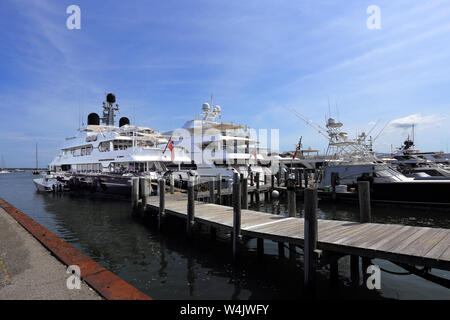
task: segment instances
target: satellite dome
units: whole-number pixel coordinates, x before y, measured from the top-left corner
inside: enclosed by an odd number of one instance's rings
[[[214,106],[214,112],[219,112],[217,113],[221,112],[221,107],[219,105],[215,105],[217,106]]]
[[[116,102],[116,98],[114,94],[110,93],[108,93],[106,98],[107,102],[111,103],[115,103]]]
[[[203,103],[202,108],[203,112],[208,112],[210,109],[210,105],[207,103]]]

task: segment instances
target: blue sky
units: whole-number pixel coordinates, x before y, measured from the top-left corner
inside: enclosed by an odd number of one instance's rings
[[[0,5],[0,149],[8,167],[29,167],[34,165],[34,145],[39,142],[40,161],[44,166],[56,155],[60,141],[76,132],[81,114],[100,111],[105,92],[115,92],[121,108],[121,115],[128,116],[138,124],[164,131],[180,127],[199,113],[202,104],[213,93],[217,104],[223,107],[223,120],[247,124],[255,128],[280,129],[280,150],[291,149],[301,135],[306,146],[323,150],[326,141],[300,120],[286,111],[284,107],[294,108],[318,124],[323,125],[330,98],[332,115],[342,121],[350,135],[369,129],[378,121],[372,134],[376,135],[388,121],[393,121],[376,140],[375,146],[378,151],[389,151],[391,144],[398,146],[407,137],[410,123],[416,123],[416,146],[424,151],[448,149],[450,102],[450,1],[378,1],[267,1],[263,0],[225,1],[210,0],[172,1],[55,1],[2,0]],[[66,25],[66,8],[73,3],[81,7],[81,30],[67,30]],[[369,30],[366,26],[368,5],[378,5],[381,10],[381,30]]]

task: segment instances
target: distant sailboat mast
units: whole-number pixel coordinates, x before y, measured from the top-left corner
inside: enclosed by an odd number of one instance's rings
[[[38,146],[36,142],[36,171],[38,168]]]

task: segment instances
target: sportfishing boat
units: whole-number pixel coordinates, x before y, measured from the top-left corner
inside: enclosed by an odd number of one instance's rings
[[[431,179],[424,177],[407,177],[393,167],[391,163],[378,158],[372,148],[373,139],[363,132],[354,139],[350,139],[347,133],[342,130],[343,123],[330,117],[326,122],[325,128],[315,124],[294,110],[289,110],[328,140],[328,147],[325,156],[326,161],[316,176],[316,182],[319,188],[324,192],[323,197],[327,196],[327,192],[334,186],[342,199],[355,200],[359,199],[356,192],[358,181],[369,181],[371,186],[371,197],[373,201],[405,204],[442,206],[448,208],[450,204],[450,180]]]
[[[264,181],[264,175],[271,175],[271,168],[272,162],[264,155],[267,149],[261,147],[259,141],[252,139],[251,134],[251,128],[243,125],[221,121],[222,110],[220,106],[214,105],[211,97],[211,104],[205,102],[202,106],[202,111],[201,118],[188,121],[179,129],[164,133],[170,135],[176,135],[182,138],[176,143],[184,145],[186,149],[190,150],[190,158],[191,162],[188,168],[195,169],[200,177],[201,181],[207,181],[216,177],[219,173],[225,181],[231,181],[235,172],[242,174],[246,177],[252,175],[254,180],[258,172],[260,181]]]
[[[384,154],[376,155],[380,158],[394,166],[398,171],[409,177],[414,177],[417,179],[430,179],[435,180],[450,179],[450,171],[445,166],[445,157],[438,156],[438,153],[434,152],[421,152],[414,148],[414,141],[409,138],[409,135],[401,147],[396,151],[390,154]]]
[[[129,119],[125,117],[119,118],[119,126],[115,125],[115,112],[120,110],[113,93],[109,93],[103,103],[103,116],[93,113],[89,114],[86,125],[81,126],[76,135],[65,139],[58,154],[49,165],[49,172],[42,178],[34,180],[38,190],[47,190],[52,184],[58,186],[55,181],[60,182],[71,189],[87,188],[91,191],[99,191],[119,193],[126,193],[130,191],[132,177],[148,177],[155,180],[168,172],[168,165],[177,170],[181,170],[181,166],[186,163],[190,163],[189,153],[181,146],[174,145],[173,141],[176,137],[167,136],[149,127],[131,125]]]
[[[347,190],[356,189],[358,181],[369,181],[371,185],[371,199],[375,201],[413,204],[436,205],[448,207],[450,204],[450,180],[443,180],[431,179],[424,177],[408,177],[401,173],[393,167],[377,158],[371,148],[368,148],[361,136],[354,140],[349,139],[346,133],[341,131],[342,123],[336,123],[333,119],[329,119],[326,126],[329,137],[329,144],[328,149],[333,156],[333,160],[327,161],[325,166],[322,171],[319,187],[329,189],[333,184],[345,186]],[[332,179],[338,180],[333,183]]]

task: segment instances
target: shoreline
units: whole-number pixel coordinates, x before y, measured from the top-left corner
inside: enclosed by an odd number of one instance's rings
[[[15,296],[11,293],[12,299],[52,299],[74,300],[84,299],[97,300],[102,298],[108,300],[150,300],[152,299],[116,275],[85,255],[80,251],[1,198],[0,199],[0,226],[8,232],[5,245],[0,256],[0,271],[1,275],[0,286],[0,299],[10,299],[4,296],[10,291],[15,292]],[[81,290],[67,290],[66,281],[70,276],[66,271],[66,267],[77,265],[81,271]],[[15,289],[15,275],[22,275],[33,269],[31,277]],[[56,284],[58,293],[44,291],[45,286],[51,286],[56,281],[60,281]],[[43,280],[38,277],[48,277],[47,282],[41,282],[33,283],[32,279]],[[30,295],[29,287],[34,285],[38,292]],[[58,273],[53,275],[50,270]],[[19,223],[14,227],[14,222]],[[8,269],[12,270],[10,275]],[[1,281],[5,282],[4,287]]]

